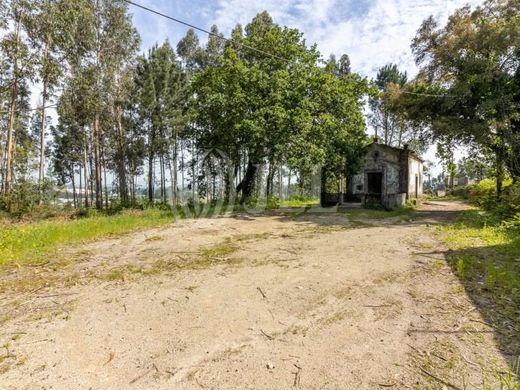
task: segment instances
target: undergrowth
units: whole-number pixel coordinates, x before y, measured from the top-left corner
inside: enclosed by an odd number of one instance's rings
[[[499,348],[514,358],[520,357],[520,233],[519,224],[513,220],[504,220],[497,214],[479,209],[471,209],[463,212],[453,223],[441,226],[438,229],[443,240],[449,248],[447,259],[450,265],[463,284],[467,293],[478,306],[486,321],[492,325],[497,331]]]
[[[116,215],[108,215],[100,214],[78,219],[59,219],[44,220],[28,223],[13,223],[0,225],[0,266],[16,264],[35,264],[46,260],[58,246],[63,246],[102,237],[121,234],[140,228],[146,228],[166,223],[173,221],[173,214],[170,210],[151,209],[139,210],[126,210]]]

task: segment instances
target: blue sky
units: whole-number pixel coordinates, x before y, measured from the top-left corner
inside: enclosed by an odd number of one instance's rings
[[[304,34],[309,44],[316,42],[321,53],[327,58],[332,52],[338,56],[344,53],[349,54],[354,71],[370,77],[374,76],[379,67],[389,62],[395,63],[412,76],[417,72],[409,48],[411,40],[423,19],[433,14],[441,23],[445,22],[449,14],[466,4],[475,5],[482,2],[477,0],[267,0],[260,1],[234,0],[217,0],[213,1],[191,0],[133,0],[141,4],[207,29],[214,23],[227,36],[237,23],[246,24],[259,12],[267,10],[278,24],[299,28]],[[134,17],[134,22],[142,38],[142,49],[145,50],[155,43],[168,39],[175,45],[188,28],[131,6],[130,10]],[[200,33],[201,41],[207,38]]]
[[[432,14],[442,25],[446,22],[448,17],[455,10],[465,5],[475,6],[482,3],[482,0],[255,0],[216,0],[212,1],[192,0],[133,0],[136,2],[208,30],[212,24],[216,24],[225,35],[229,36],[231,29],[238,23],[245,25],[258,13],[267,10],[271,15],[276,23],[297,28],[303,32],[308,44],[317,43],[319,50],[325,58],[334,53],[337,57],[346,52],[350,57],[353,71],[369,77],[374,77],[380,67],[390,62],[395,63],[412,78],[417,71],[410,49],[410,43],[422,21]],[[135,24],[142,38],[142,49],[145,50],[155,43],[169,39],[174,46],[186,32],[188,28],[131,6],[130,10],[133,15]],[[431,147],[423,158],[435,161],[435,147]],[[458,150],[455,158],[459,158],[464,154],[464,150]],[[436,175],[442,171],[441,167],[437,166],[433,171]],[[202,42],[206,40],[205,34],[198,34]]]

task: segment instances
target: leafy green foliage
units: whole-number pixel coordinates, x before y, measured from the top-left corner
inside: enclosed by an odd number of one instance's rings
[[[265,11],[255,17],[242,34],[240,28],[235,29],[234,37],[238,45],[243,44],[272,54],[278,57],[262,56],[251,50],[242,50],[238,53],[233,44],[228,44],[213,66],[205,68],[194,76],[193,85],[192,116],[197,126],[193,130],[197,144],[207,149],[217,148],[229,156],[231,165],[237,167],[244,158],[249,162],[243,182],[237,188],[244,199],[253,195],[252,189],[257,172],[256,164],[267,163],[269,167],[267,196],[271,195],[274,168],[286,163],[289,168],[297,172],[300,187],[304,188],[315,166],[328,164],[328,171],[344,170],[346,158],[355,150],[359,150],[365,139],[362,111],[362,97],[369,91],[366,81],[348,71],[347,57],[343,57],[342,63],[324,72],[320,65],[319,55],[315,47],[307,47],[301,33],[295,29],[283,28],[275,24]],[[334,72],[342,74],[340,78]]]
[[[431,131],[433,137],[446,143],[455,141],[477,146],[482,150],[493,152],[496,158],[497,193],[501,192],[505,165],[512,176],[518,176],[518,162],[519,134],[515,122],[519,112],[520,68],[520,25],[518,1],[511,0],[502,2],[486,1],[484,5],[473,10],[469,7],[463,7],[455,12],[443,28],[431,17],[424,21],[412,43],[412,47],[417,63],[421,68],[419,75],[400,97],[401,110],[411,119],[416,121]]]
[[[496,181],[492,179],[485,179],[479,182],[459,189],[456,194],[466,199],[472,204],[490,211],[505,220],[520,214],[520,183],[512,183],[511,179],[504,180],[504,190],[501,196],[497,199],[496,188]]]

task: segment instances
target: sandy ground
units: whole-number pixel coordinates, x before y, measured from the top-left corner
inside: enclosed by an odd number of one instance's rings
[[[0,329],[0,388],[55,389],[112,389],[131,388],[170,389],[203,388],[226,389],[304,389],[445,388],[477,388],[496,385],[499,373],[507,370],[507,364],[495,345],[493,332],[485,324],[442,256],[442,247],[434,237],[435,225],[452,217],[464,206],[456,202],[428,203],[420,216],[379,220],[354,219],[341,213],[294,216],[273,215],[228,217],[181,221],[162,228],[134,233],[65,250],[63,256],[75,259],[55,269],[62,280],[75,280],[64,287],[48,287],[26,292],[4,292],[0,309],[6,319]]]

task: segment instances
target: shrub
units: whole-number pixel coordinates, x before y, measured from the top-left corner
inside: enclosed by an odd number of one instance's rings
[[[502,218],[510,218],[520,211],[520,183],[514,183],[509,179],[504,181],[504,190],[501,198],[498,200],[496,193],[496,181],[492,179],[485,179],[477,183],[457,189],[454,194],[461,196],[466,199],[472,204],[497,214]]]
[[[520,212],[517,212],[511,219],[507,220],[502,223],[502,227],[509,233],[515,233],[520,235]]]
[[[270,209],[277,209],[280,207],[280,203],[281,203],[279,198],[275,196],[271,196],[267,198],[267,208]]]
[[[38,187],[34,182],[28,181],[21,181],[14,185],[8,195],[2,196],[0,199],[0,208],[6,211],[16,217],[20,217],[25,214],[32,212],[38,201],[39,196]]]

